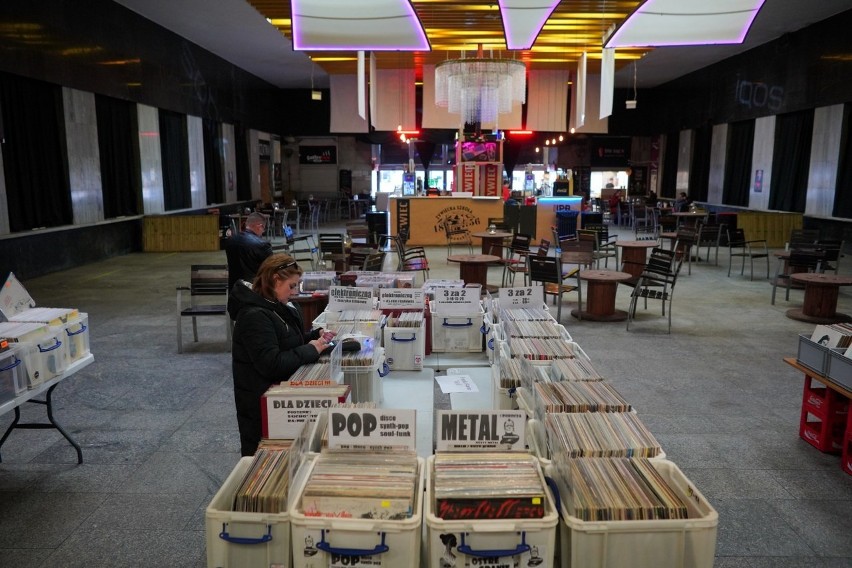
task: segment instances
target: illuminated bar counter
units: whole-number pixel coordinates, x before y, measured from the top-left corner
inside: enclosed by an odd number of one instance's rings
[[[472,233],[487,230],[489,218],[504,218],[504,201],[498,197],[403,197],[391,196],[389,200],[390,224],[392,234],[399,234],[401,229],[407,228],[409,237],[407,243],[414,246],[433,245],[446,245],[444,226],[449,222],[467,229]],[[557,213],[567,211],[579,211],[581,204],[581,197],[567,196],[569,197],[539,197],[535,206],[520,206],[526,208],[535,207],[535,223],[533,243],[537,244],[541,237],[553,241],[551,228],[557,224]],[[519,232],[525,232],[531,228],[522,226]],[[479,247],[478,239],[474,238],[474,246]]]

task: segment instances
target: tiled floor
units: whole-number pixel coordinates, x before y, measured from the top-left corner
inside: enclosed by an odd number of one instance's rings
[[[219,323],[201,324],[201,343],[188,345],[183,355],[175,353],[175,285],[185,282],[190,263],[225,261],[220,253],[133,254],[23,282],[40,306],[76,306],[90,315],[93,364],[59,386],[55,392],[56,416],[83,447],[84,464],[76,465],[76,453],[56,431],[15,430],[3,447],[0,468],[0,567],[205,567],[204,507],[238,460],[238,441],[232,397],[230,359]],[[693,264],[691,275],[681,275],[675,294],[671,336],[657,306],[642,311],[628,333],[623,323],[578,322],[563,309],[562,321],[597,366],[631,403],[667,452],[719,512],[716,567],[852,567],[852,479],[839,469],[839,457],[820,453],[797,437],[803,376],[783,363],[782,357],[796,355],[797,335],[814,327],[785,318],[786,309],[801,304],[801,290],[771,307],[767,281],[726,275],[728,256],[722,251],[719,265]],[[429,248],[432,278],[458,276],[458,266],[446,263],[444,248]],[[840,310],[852,313],[852,295],[846,289],[840,293]],[[44,408],[26,405],[24,418],[39,419]],[[617,307],[625,309],[628,302],[628,288],[618,291]],[[0,428],[10,424],[11,414],[0,417]],[[495,267],[489,276],[493,283],[501,276]]]

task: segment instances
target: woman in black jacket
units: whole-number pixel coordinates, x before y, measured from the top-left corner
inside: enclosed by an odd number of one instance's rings
[[[235,402],[240,435],[242,456],[250,456],[255,453],[262,434],[261,409],[261,398],[270,385],[288,380],[300,366],[315,362],[328,345],[329,338],[324,338],[321,328],[306,335],[301,312],[297,306],[289,302],[289,298],[297,291],[302,270],[291,256],[286,254],[273,254],[262,263],[252,284],[241,280],[236,283],[229,298],[228,308],[231,318],[235,320],[232,349]]]

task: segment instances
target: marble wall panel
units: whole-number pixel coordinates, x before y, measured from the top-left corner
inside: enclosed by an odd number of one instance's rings
[[[775,115],[756,119],[755,124],[749,202],[749,209],[768,210],[771,184],[771,178],[774,147],[775,125]],[[761,187],[756,187],[755,180],[759,171],[762,178]]]
[[[7,194],[5,179],[5,172],[2,153],[0,151],[0,235],[5,235],[10,233],[9,215],[8,211]]]
[[[201,118],[189,115],[187,115],[187,135],[189,159],[190,188],[191,196],[191,207],[195,209],[205,207],[207,204],[203,136],[203,122]]]
[[[723,199],[724,176],[726,163],[727,144],[728,124],[718,124],[713,127],[710,156],[710,168],[708,184],[708,203],[713,204],[723,204]]]
[[[682,191],[689,193],[689,184],[690,170],[694,136],[692,130],[682,130],[679,135],[678,159],[676,179],[676,190],[678,194]]]
[[[163,182],[161,144],[159,126],[159,113],[157,108],[145,105],[137,104],[139,138],[139,146],[142,182],[143,214],[159,214],[165,211]]]
[[[223,154],[223,168],[225,195],[225,203],[232,203],[237,201],[236,180],[236,141],[234,124],[223,123],[221,129]]]
[[[834,204],[843,120],[844,105],[840,104],[815,109],[811,152],[805,214],[810,216],[831,217]]]
[[[70,190],[74,224],[85,224],[104,220],[103,199],[97,129],[95,98],[93,93],[63,87],[62,91]]]

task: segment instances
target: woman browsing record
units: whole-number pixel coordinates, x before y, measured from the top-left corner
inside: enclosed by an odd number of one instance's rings
[[[232,350],[232,365],[234,381],[234,393],[241,444],[241,456],[250,456],[255,453],[262,434],[261,409],[261,398],[270,385],[287,381],[300,366],[316,362],[320,355],[328,346],[334,334],[318,329],[306,335],[300,309],[288,300],[297,292],[303,271],[289,254],[273,254],[261,264],[253,283],[241,280],[236,283],[229,297],[228,310],[231,317],[235,321]]]

